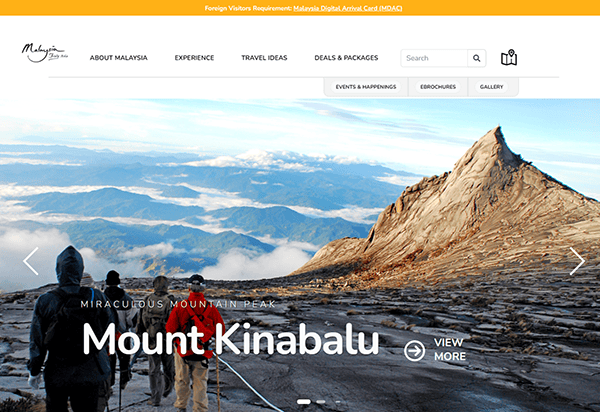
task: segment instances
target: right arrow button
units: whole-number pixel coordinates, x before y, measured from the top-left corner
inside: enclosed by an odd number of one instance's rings
[[[581,261],[570,273],[571,277],[585,262],[585,261],[571,246],[570,249]]]
[[[420,360],[424,357],[425,353],[425,348],[422,342],[416,340],[412,340],[405,345],[404,352],[405,356],[408,360],[412,362],[416,362]]]

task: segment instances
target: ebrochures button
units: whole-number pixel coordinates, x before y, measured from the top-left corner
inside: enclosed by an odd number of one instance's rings
[[[452,94],[459,93],[461,89],[461,86],[459,82],[451,81],[422,81],[417,83],[416,88],[417,93],[432,94]]]
[[[476,84],[476,89],[479,93],[486,94],[502,94],[507,92],[508,88],[508,84],[505,82],[481,81]]]

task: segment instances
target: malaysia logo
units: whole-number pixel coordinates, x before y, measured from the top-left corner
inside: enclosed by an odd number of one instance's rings
[[[29,43],[24,46],[22,50],[22,54],[26,54],[29,61],[35,63],[39,63],[46,60],[50,61],[52,60],[56,60],[60,58],[67,58],[68,56],[65,52],[65,50],[60,50],[53,46],[45,48],[41,45],[35,47],[33,43]]]

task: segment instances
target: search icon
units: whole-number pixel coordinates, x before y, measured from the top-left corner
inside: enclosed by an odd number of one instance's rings
[[[485,49],[469,49],[466,57],[467,67],[481,68],[486,66],[486,54],[487,54]]]

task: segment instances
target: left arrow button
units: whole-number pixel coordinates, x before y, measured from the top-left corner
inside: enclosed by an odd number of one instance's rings
[[[37,246],[24,260],[23,258],[23,262],[36,276],[40,275],[38,273],[27,261],[32,255],[36,253],[39,248]]]

